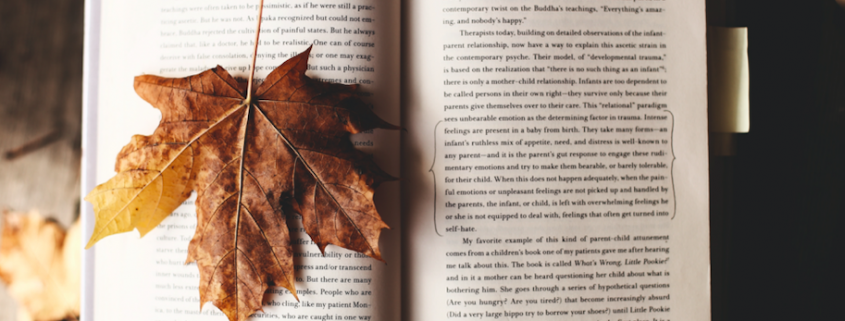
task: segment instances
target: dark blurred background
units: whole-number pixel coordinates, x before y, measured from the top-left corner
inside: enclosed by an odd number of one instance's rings
[[[838,238],[845,214],[845,23],[845,9],[834,1],[742,1],[708,0],[708,19],[723,26],[749,26],[751,132],[735,137],[736,156],[711,157],[711,241],[713,320],[807,320],[840,319],[841,281],[842,241]],[[79,186],[83,28],[83,1],[58,0],[46,1],[0,0],[0,206],[21,211],[37,209],[67,226],[78,214]],[[0,321],[15,321],[16,307],[0,285]]]
[[[748,26],[749,39],[751,132],[736,136],[736,157],[711,157],[711,249],[713,320],[842,320],[841,301],[845,297],[841,274],[844,241],[840,238],[845,212],[845,9],[845,1],[722,1],[709,1],[708,18],[712,24],[718,14],[710,11],[722,5],[726,14],[722,24],[728,26]]]

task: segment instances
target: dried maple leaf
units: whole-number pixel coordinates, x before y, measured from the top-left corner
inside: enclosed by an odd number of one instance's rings
[[[378,168],[371,158],[354,148],[349,139],[351,134],[375,128],[396,128],[377,117],[355,94],[356,86],[320,82],[305,76],[310,48],[273,70],[251,95],[220,66],[187,78],[165,78],[147,75],[135,77],[135,91],[163,113],[160,125],[151,136],[134,136],[118,155],[115,177],[94,189],[86,198],[96,209],[96,225],[88,247],[108,235],[138,229],[142,235],[150,231],[187,198],[192,190],[197,190],[198,226],[189,247],[188,261],[197,261],[200,272],[200,302],[212,302],[232,320],[243,320],[261,307],[263,295],[269,284],[282,286],[295,293],[292,249],[284,214],[291,211],[301,214],[306,232],[322,251],[330,243],[381,259],[378,242],[381,230],[387,227],[377,212],[372,199],[374,188],[391,177]]]
[[[80,235],[79,220],[66,231],[55,222],[44,218],[34,211],[28,214],[3,213],[3,228],[0,234],[0,280],[7,284],[10,294],[20,305],[18,312],[18,320],[54,321],[79,316],[80,308],[80,284],[81,270]]]

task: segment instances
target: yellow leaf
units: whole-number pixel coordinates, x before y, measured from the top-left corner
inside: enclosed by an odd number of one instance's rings
[[[87,195],[85,200],[91,202],[97,215],[94,231],[86,247],[89,248],[99,240],[110,235],[130,231],[137,228],[142,237],[153,229],[190,196],[189,182],[193,162],[192,148],[184,144],[176,148],[163,144],[146,145],[146,136],[134,136],[131,143],[122,149],[117,166],[118,174],[107,182],[98,186]]]

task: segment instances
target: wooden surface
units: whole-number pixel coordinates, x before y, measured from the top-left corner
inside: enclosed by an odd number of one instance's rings
[[[66,227],[77,216],[80,191],[79,186],[83,25],[83,1],[73,0],[34,1],[20,0],[1,0],[0,5],[0,206],[19,211],[39,210],[43,214],[53,217]],[[51,143],[9,161],[4,156],[5,152],[58,130],[59,136]],[[0,321],[16,321],[16,307],[4,287],[0,284]]]

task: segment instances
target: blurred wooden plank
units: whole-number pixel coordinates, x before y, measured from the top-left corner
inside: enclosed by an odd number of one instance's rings
[[[79,199],[79,177],[83,24],[83,2],[70,0],[39,1],[5,0],[0,2],[0,99],[0,154],[58,130],[53,142],[11,160],[0,156],[0,206],[22,211],[37,209],[43,214],[53,217],[66,226],[76,217]],[[4,288],[0,288],[0,321],[16,321],[16,307]]]

